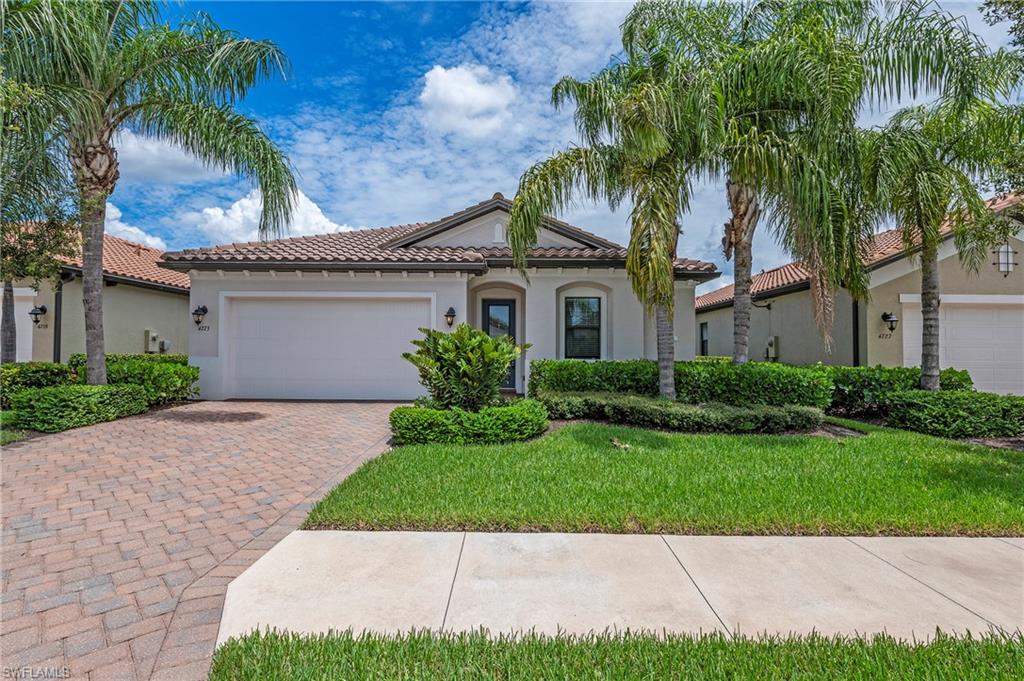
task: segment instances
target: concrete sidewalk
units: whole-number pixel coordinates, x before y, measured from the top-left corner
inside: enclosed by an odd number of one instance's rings
[[[217,644],[257,628],[271,627],[306,633],[345,629],[402,632],[415,628],[456,631],[485,627],[493,633],[531,630],[549,634],[631,629],[657,632],[810,633],[866,635],[884,631],[901,638],[927,639],[938,629],[956,633],[1024,629],[1024,540],[1018,538],[728,537],[635,535],[299,531],[292,533],[229,585]]]

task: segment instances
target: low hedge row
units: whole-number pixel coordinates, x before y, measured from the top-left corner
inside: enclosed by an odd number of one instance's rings
[[[190,355],[184,354],[131,353],[106,353],[106,361],[109,367],[112,363],[130,360],[158,363],[165,363],[183,365],[188,365]],[[81,374],[86,364],[86,353],[74,353],[69,356],[67,364]]]
[[[32,388],[40,388],[73,383],[75,379],[75,372],[65,364],[46,362],[20,362],[0,364],[0,407],[7,409],[11,408],[11,397],[22,390]]]
[[[722,404],[687,404],[643,396],[602,393],[541,393],[537,398],[546,408],[551,418],[566,419],[591,419],[626,425],[694,433],[760,433],[765,434],[812,430],[822,423],[822,413],[818,408],[794,405],[759,405],[748,407],[740,407]]]
[[[886,399],[886,421],[890,426],[948,438],[983,437],[1015,437],[1024,435],[1024,397],[969,391],[928,391],[912,390],[894,393]]]
[[[21,391],[11,397],[12,408],[18,413],[17,426],[43,432],[57,432],[145,412],[149,406],[144,388],[137,385],[61,385],[43,388],[32,388]]]
[[[108,361],[107,372],[108,384],[118,385],[129,384],[139,385],[144,389],[148,404],[152,406],[177,401],[183,401],[198,396],[198,388],[196,384],[199,378],[199,368],[173,363],[164,363],[133,359],[112,362]]]
[[[159,354],[155,352],[107,352],[106,357],[106,366],[110,367],[114,362],[131,360],[142,361],[152,361],[157,364],[178,365],[188,366],[188,354]],[[80,374],[85,368],[85,352],[73,352],[68,358],[68,366]]]
[[[918,367],[885,367],[881,366],[867,367],[823,366],[824,370],[828,373],[834,385],[830,409],[832,413],[850,416],[876,416],[884,414],[884,407],[889,396],[898,391],[915,390],[919,387],[921,372]],[[973,389],[973,381],[967,371],[948,368],[940,371],[940,386],[943,391],[954,390],[960,391]]]
[[[756,405],[800,405],[821,408],[828,407],[832,398],[833,384],[827,373],[820,367],[799,367],[776,363],[747,363],[738,365],[722,361],[676,362],[675,369],[675,384],[678,401],[695,404],[720,403],[739,406]],[[601,361],[589,362],[581,360],[534,360],[530,366],[529,392],[531,396],[545,392],[605,392],[653,396],[658,394],[658,370],[656,362],[647,360]]]
[[[539,401],[523,398],[504,405],[483,408],[476,413],[458,409],[436,409],[419,406],[398,407],[391,412],[390,420],[394,445],[425,444],[429,443],[448,444],[495,444],[527,440],[544,432],[548,426],[547,412]]]

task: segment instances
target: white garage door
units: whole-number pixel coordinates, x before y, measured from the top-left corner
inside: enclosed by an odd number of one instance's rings
[[[259,299],[237,298],[229,301],[229,326],[226,351],[229,358],[228,392],[234,397],[288,399],[412,399],[423,393],[415,368],[401,357],[401,353],[415,349],[409,342],[421,335],[417,329],[430,326],[431,300],[423,298],[287,298]]]
[[[969,370],[977,390],[1001,393],[1024,394],[1024,304],[965,304],[943,300],[940,306],[940,366]],[[904,304],[903,354],[905,366],[918,366],[920,362],[922,321],[920,304],[916,303]]]

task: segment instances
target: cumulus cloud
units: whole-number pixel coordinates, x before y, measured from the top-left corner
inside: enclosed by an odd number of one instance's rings
[[[454,133],[474,138],[486,137],[500,130],[509,120],[509,107],[515,98],[516,90],[509,75],[493,73],[487,66],[476,64],[464,64],[450,68],[436,65],[426,73],[424,86],[419,98],[422,105],[425,120],[430,127],[443,133]]]
[[[150,234],[135,226],[128,224],[122,220],[123,212],[115,205],[108,202],[106,206],[105,223],[105,231],[110,234],[127,240],[143,244],[147,246],[161,250],[166,250],[167,246],[163,239],[155,235]]]
[[[117,149],[121,182],[129,184],[191,184],[222,179],[226,176],[220,169],[208,167],[193,155],[181,148],[164,141],[139,135],[127,129],[122,129],[117,135],[114,142]]]
[[[262,206],[262,200],[259,190],[254,189],[244,197],[234,202],[227,208],[215,206],[188,212],[179,218],[181,222],[201,233],[207,243],[223,243],[256,241],[259,237],[258,229]],[[303,193],[299,192],[291,222],[284,236],[295,236],[317,234],[351,230],[351,226],[334,223],[324,214],[317,204],[312,201]]]

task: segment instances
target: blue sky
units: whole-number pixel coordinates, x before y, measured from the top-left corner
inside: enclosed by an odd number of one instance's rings
[[[165,12],[170,21],[200,11],[244,35],[277,41],[292,61],[290,78],[260,84],[241,104],[287,152],[298,173],[302,196],[289,234],[303,234],[431,220],[501,192],[511,196],[524,169],[575,139],[570,112],[555,112],[549,103],[550,86],[562,75],[587,76],[606,64],[618,49],[618,26],[630,6],[626,3],[474,3],[198,2],[172,6]],[[125,132],[118,140],[122,179],[109,204],[108,231],[170,249],[254,239],[260,201],[249,183],[206,168],[178,149]],[[712,286],[730,282],[731,264],[723,260],[718,243],[727,212],[721,185],[699,186],[691,214],[684,219],[680,255],[716,261],[726,275]],[[603,205],[580,205],[561,217],[622,243],[627,239],[627,210],[612,213]],[[944,7],[963,16],[994,47],[1008,43],[1005,27],[986,27],[973,2],[950,2]],[[765,233],[755,241],[755,270],[781,265],[788,259]]]

